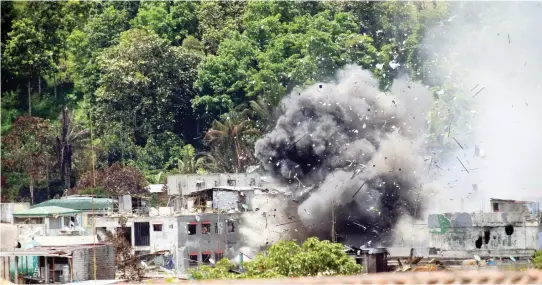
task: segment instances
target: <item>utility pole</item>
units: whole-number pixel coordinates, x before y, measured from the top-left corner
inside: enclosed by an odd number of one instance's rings
[[[332,242],[334,243],[336,241],[335,232],[335,221],[334,204],[334,198],[332,198],[331,205],[332,223],[331,234]]]

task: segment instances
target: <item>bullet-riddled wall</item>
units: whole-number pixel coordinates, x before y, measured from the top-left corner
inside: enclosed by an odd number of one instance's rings
[[[538,220],[534,217],[527,216],[523,213],[507,212],[508,213],[455,213],[433,214],[429,216],[428,223],[430,234],[430,247],[440,248],[442,250],[451,250],[464,251],[481,249],[484,250],[501,250],[526,249],[533,250],[538,248],[538,228],[539,224]]]

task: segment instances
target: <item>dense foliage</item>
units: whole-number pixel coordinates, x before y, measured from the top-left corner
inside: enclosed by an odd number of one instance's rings
[[[321,241],[314,237],[307,239],[301,247],[292,241],[280,241],[270,246],[267,252],[258,254],[253,260],[243,263],[243,274],[231,272],[235,265],[227,259],[223,259],[217,262],[213,267],[205,265],[199,267],[191,272],[191,276],[195,279],[222,279],[245,278],[269,278],[313,276],[350,275],[359,274],[362,268],[350,257],[345,253],[342,244],[336,243],[332,243],[326,240]]]
[[[14,2],[2,1],[2,67],[1,134],[9,139],[2,144],[2,163],[3,199],[30,199],[29,193],[40,193],[36,202],[64,193],[66,189],[88,190],[89,173],[96,167],[96,173],[107,173],[110,166],[123,168],[129,165],[133,189],[118,189],[112,192],[139,192],[141,176],[150,179],[160,173],[189,173],[211,171],[242,171],[256,163],[252,154],[254,141],[273,126],[282,98],[296,88],[331,78],[336,70],[347,64],[357,64],[373,72],[380,81],[382,89],[388,88],[391,80],[404,70],[414,79],[425,81],[438,91],[442,82],[429,82],[429,64],[424,56],[422,41],[430,27],[439,24],[448,16],[447,2],[372,2],[178,1],[102,1]],[[450,122],[443,121],[440,111],[459,112],[460,104],[452,110],[444,97],[434,110],[431,129],[437,142],[446,144],[442,134],[452,127]],[[39,131],[40,139],[23,148],[19,147],[26,136]],[[22,122],[29,119],[45,122],[38,129]],[[107,187],[98,178],[97,187]]]

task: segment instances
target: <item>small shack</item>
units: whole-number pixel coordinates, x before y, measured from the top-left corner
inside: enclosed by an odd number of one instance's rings
[[[345,251],[349,256],[355,259],[357,264],[360,264],[363,268],[363,273],[371,273],[388,272],[387,257],[389,254],[386,248],[359,248],[352,246],[348,246]]]
[[[110,244],[83,244],[81,245],[59,246],[51,247],[38,245],[26,248],[4,249],[0,252],[0,256],[3,260],[3,264],[9,264],[9,274],[3,269],[1,278],[20,284],[44,283],[48,284],[78,282],[89,280],[111,280],[115,279],[115,247]],[[94,272],[94,264],[97,268]]]

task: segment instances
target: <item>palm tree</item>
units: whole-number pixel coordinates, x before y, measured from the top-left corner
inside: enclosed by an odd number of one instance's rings
[[[66,108],[61,113],[59,119],[61,123],[60,131],[60,135],[56,137],[57,166],[59,167],[62,183],[66,186],[66,190],[71,188],[70,182],[72,173],[73,159],[73,151],[85,149],[89,133],[89,130],[76,123],[72,112]]]
[[[249,149],[249,144],[247,140],[250,136],[260,135],[262,133],[259,130],[252,128],[252,122],[247,114],[247,110],[238,111],[245,106],[241,106],[226,115],[222,122],[215,120],[212,124],[212,128],[204,135],[204,140],[211,149],[212,159],[222,168],[228,172],[236,172],[243,171],[246,166],[254,160],[253,152]]]
[[[271,130],[274,126],[281,110],[279,109],[282,97],[278,95],[267,97],[260,96],[257,100],[250,101],[250,108],[254,117],[258,118],[258,128],[263,132],[267,132]]]

